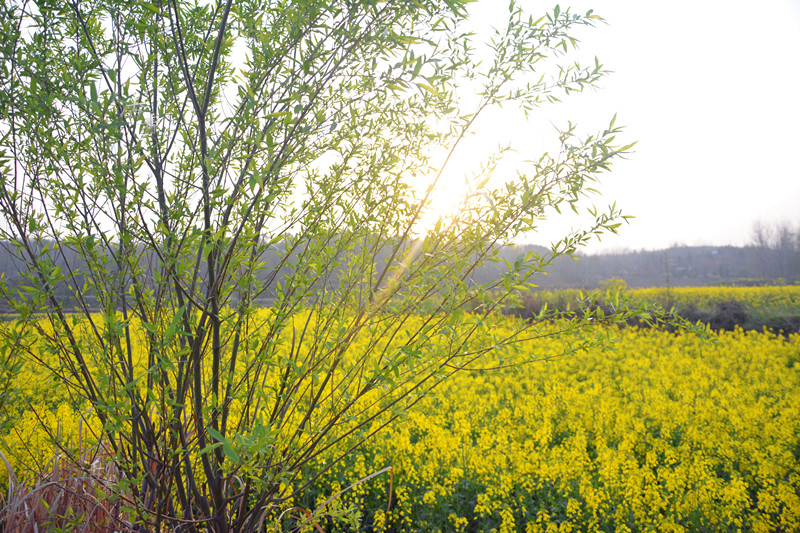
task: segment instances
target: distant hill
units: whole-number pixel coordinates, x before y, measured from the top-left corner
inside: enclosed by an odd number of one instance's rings
[[[579,255],[577,262],[569,258],[561,258],[554,263],[547,276],[539,277],[538,284],[543,288],[596,288],[601,281],[616,277],[623,279],[629,287],[676,286],[707,286],[724,284],[745,285],[763,283],[800,283],[800,249],[751,246],[745,247],[721,246],[681,246],[657,251],[637,251],[620,253],[589,255]],[[510,259],[530,250],[543,251],[542,247],[530,246],[519,246],[504,250],[503,255]],[[484,269],[481,274],[492,274]]]
[[[744,247],[721,246],[675,247],[665,250],[589,255],[578,255],[576,261],[568,257],[559,258],[551,266],[547,275],[540,276],[534,281],[543,289],[573,288],[592,289],[598,287],[600,282],[612,278],[622,278],[630,288],[651,287],[775,284],[800,282],[800,246],[754,246]],[[297,250],[291,254],[288,262],[279,265],[279,257],[285,254],[285,243],[277,243],[262,256],[263,268],[259,276],[266,285],[261,297],[265,305],[275,296],[275,282],[291,273],[293,260],[297,255]],[[0,243],[0,271],[11,294],[20,294],[16,291],[22,281],[18,273],[24,269],[23,263],[8,243]],[[77,285],[82,285],[82,263],[78,254],[70,250],[55,252],[48,246],[52,262],[57,267],[68,266],[75,274]],[[499,279],[506,267],[504,263],[488,262],[469,275],[473,282],[483,284]],[[532,245],[506,247],[501,250],[501,256],[512,263],[522,254],[534,251],[545,256],[548,248]],[[77,303],[67,286],[58,286],[56,290],[56,298],[69,305]],[[152,279],[157,262],[152,255],[143,254],[142,259],[149,265],[145,272],[145,283]],[[376,264],[385,264],[390,256],[388,246],[377,253]],[[92,309],[97,305],[93,294],[84,294],[84,299]],[[339,281],[335,270],[327,279],[327,284],[334,287]],[[7,301],[0,301],[0,313],[7,313],[10,309]],[[109,261],[109,270],[113,275],[114,265]]]

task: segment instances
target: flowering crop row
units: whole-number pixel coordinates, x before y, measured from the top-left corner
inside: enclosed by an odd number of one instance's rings
[[[768,310],[783,311],[800,309],[800,285],[784,286],[730,287],[691,287],[634,289],[630,291],[631,297],[637,300],[682,308],[693,306],[703,309],[711,308],[717,303],[731,301],[736,301],[754,310]]]
[[[790,531],[800,529],[800,340],[800,336],[781,337],[761,332],[720,332],[705,340],[688,333],[608,328],[613,350],[593,349],[545,362],[548,355],[570,352],[567,338],[546,338],[518,344],[520,354],[535,356],[542,361],[514,368],[456,374],[366,445],[326,472],[303,500],[286,503],[312,509],[340,490],[390,465],[393,469],[393,491],[386,476],[377,477],[344,492],[337,504],[360,509],[366,531],[703,531]],[[24,370],[18,377],[19,405],[6,405],[5,427],[0,428],[0,448],[20,475],[43,470],[57,451],[50,442],[55,434],[65,447],[91,444],[99,429],[81,421],[82,405],[72,404],[68,391],[48,380],[45,373]],[[320,471],[333,455],[327,455],[309,466],[304,478]],[[344,452],[349,443],[345,441],[329,454]],[[8,475],[0,466],[0,479]]]
[[[362,509],[367,531],[765,531],[798,531],[800,522],[800,336],[785,339],[766,333],[722,332],[708,341],[689,335],[631,328],[616,333],[614,351],[591,350],[581,354],[504,371],[462,374],[445,383],[403,422],[390,427],[346,463],[335,468],[317,488],[317,500],[304,502],[309,506],[388,464],[394,467],[394,502],[388,513],[389,479],[371,480],[342,495],[345,505]],[[544,355],[559,351],[558,340],[524,347]]]
[[[673,307],[678,310],[692,308],[711,310],[716,304],[735,301],[752,311],[764,313],[796,313],[800,306],[800,285],[779,286],[731,287],[724,286],[716,287],[681,287],[667,288],[661,287],[630,289],[624,289],[624,281],[621,287],[611,287],[607,296],[614,296],[614,291],[619,290],[633,302],[659,305],[668,309]],[[552,291],[543,290],[529,293],[525,298],[525,305],[536,312],[544,305],[561,309],[570,308],[574,309],[579,301],[584,301],[591,295],[576,289],[564,289]]]

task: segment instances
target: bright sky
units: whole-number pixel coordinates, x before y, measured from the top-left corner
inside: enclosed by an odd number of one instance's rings
[[[627,0],[578,0],[560,5],[582,13],[591,8],[609,23],[580,33],[582,55],[589,61],[596,55],[613,74],[603,81],[601,90],[572,96],[556,107],[545,107],[526,127],[507,119],[488,120],[481,126],[495,145],[497,133],[524,140],[534,156],[541,151],[552,131],[552,123],[576,122],[587,132],[602,129],[616,112],[618,125],[626,126],[625,141],[639,141],[634,154],[626,161],[619,161],[599,185],[604,196],[594,201],[599,207],[614,202],[636,218],[616,236],[607,237],[587,250],[591,252],[665,248],[674,244],[697,245],[748,244],[754,221],[800,223],[800,50],[800,3],[796,0],[766,0],[759,2],[721,0],[654,2]],[[503,21],[507,14],[506,0],[482,0],[472,7],[481,19]],[[531,236],[531,241],[547,245],[557,232]],[[575,219],[549,224],[568,229]],[[530,2],[539,12],[550,4]]]

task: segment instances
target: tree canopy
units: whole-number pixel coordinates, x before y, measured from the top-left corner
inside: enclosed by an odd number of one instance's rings
[[[593,210],[594,223],[555,242],[547,253],[532,251],[512,261],[501,260],[498,278],[479,284],[470,275],[477,266],[497,259],[501,247],[536,229],[547,209],[577,208],[601,173],[632,146],[617,143],[614,120],[600,133],[579,137],[571,123],[559,131],[559,153],[534,154],[515,175],[489,178],[504,150],[492,155],[466,184],[458,209],[425,228],[419,222],[431,212],[436,183],[462,141],[491,107],[512,106],[526,114],[597,82],[607,73],[599,62],[575,62],[576,30],[602,19],[558,7],[535,18],[511,1],[506,22],[484,45],[469,29],[467,0],[421,0],[67,1],[10,1],[0,7],[3,40],[0,44],[0,236],[21,264],[19,280],[3,280],[0,291],[19,319],[1,332],[6,353],[54,374],[87,418],[97,422],[96,442],[108,452],[121,472],[112,492],[125,503],[133,530],[253,531],[279,519],[289,498],[303,492],[321,472],[301,473],[310,460],[356,446],[396,418],[453,372],[530,362],[512,347],[521,338],[560,335],[574,339],[573,350],[604,341],[591,330],[592,312],[565,318],[543,311],[536,319],[514,322],[513,333],[492,327],[502,309],[530,287],[556,257],[573,254],[587,239],[618,228],[623,216],[615,206],[604,212]],[[3,398],[6,410],[14,410],[12,390]]]

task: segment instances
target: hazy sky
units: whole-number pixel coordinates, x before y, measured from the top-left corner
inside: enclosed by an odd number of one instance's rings
[[[553,127],[568,118],[579,123],[588,132],[603,128],[614,113],[626,128],[625,141],[639,141],[631,158],[616,164],[611,174],[606,174],[599,187],[605,195],[594,202],[601,207],[613,201],[637,218],[614,235],[591,247],[590,251],[663,248],[675,244],[747,244],[755,221],[800,223],[800,0],[766,0],[759,2],[720,0],[653,2],[626,0],[587,1],[561,2],[562,10],[570,5],[575,13],[592,9],[609,23],[580,33],[582,55],[591,60],[596,55],[613,74],[602,82],[602,89],[570,97],[556,108],[544,108],[525,129],[511,122],[484,123],[485,132],[496,134],[505,129],[529,145],[532,153],[542,148]],[[503,20],[508,12],[505,0],[482,0],[474,8],[481,18]],[[533,12],[556,5],[530,1]],[[540,240],[534,235],[531,241],[547,241],[550,234],[545,232]]]

